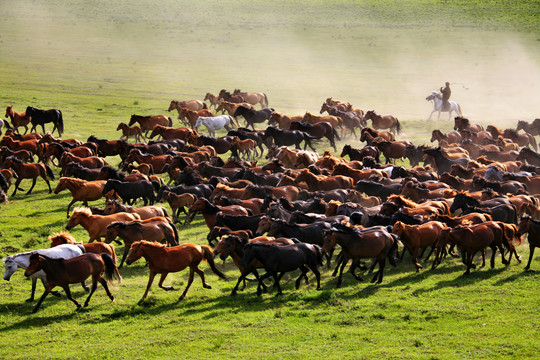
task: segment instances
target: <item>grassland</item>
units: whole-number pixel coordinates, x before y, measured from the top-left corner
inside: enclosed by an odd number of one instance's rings
[[[22,111],[27,105],[62,109],[66,123],[66,137],[85,139],[92,133],[102,138],[117,138],[116,125],[133,114],[163,114],[171,99],[202,98],[207,91],[216,93],[222,88],[266,92],[274,109],[293,115],[318,111],[325,97],[351,101],[355,106],[394,114],[403,122],[404,132],[400,138],[426,144],[432,129],[450,130],[449,121],[425,121],[431,106],[423,98],[448,80],[464,85],[453,85],[453,97],[474,122],[510,127],[519,119],[530,120],[538,116],[537,94],[540,69],[538,2],[468,1],[367,1],[352,3],[337,1],[218,2],[170,1],[136,1],[3,1],[0,10],[0,104]],[[295,292],[291,280],[284,285],[285,296],[256,298],[252,284],[234,299],[228,296],[238,272],[229,261],[221,265],[232,280],[220,281],[203,265],[213,289],[202,289],[197,278],[184,301],[178,302],[179,291],[165,292],[154,286],[146,303],[137,305],[147,282],[147,270],[141,261],[122,270],[123,282],[112,287],[116,301],[111,304],[99,288],[88,308],[77,312],[66,299],[48,298],[37,315],[29,314],[33,305],[25,302],[30,286],[19,271],[10,282],[0,282],[0,358],[283,358],[484,358],[535,358],[539,352],[538,273],[523,273],[523,265],[503,266],[498,259],[495,269],[478,269],[467,277],[460,276],[465,269],[458,261],[446,260],[440,268],[416,273],[409,259],[385,272],[384,284],[376,286],[347,279],[339,290],[327,269],[323,271],[322,291],[316,291],[312,283]],[[49,194],[41,181],[30,196],[19,194],[0,206],[0,256],[47,246],[47,236],[64,228],[69,193]],[[206,228],[199,217],[192,225],[179,229],[184,242],[205,243]],[[185,286],[188,273],[171,274],[167,281],[179,290]],[[85,230],[76,227],[72,232],[80,241],[88,239]],[[85,295],[79,287],[73,286],[74,297],[81,300]],[[527,246],[521,246],[518,252],[527,259]],[[537,255],[532,267],[539,270],[540,259]]]

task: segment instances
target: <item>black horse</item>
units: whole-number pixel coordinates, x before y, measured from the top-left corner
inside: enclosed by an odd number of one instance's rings
[[[265,131],[263,136],[263,140],[267,140],[269,137],[272,137],[276,146],[286,146],[295,145],[295,149],[301,149],[300,144],[303,140],[305,142],[304,147],[304,151],[308,145],[313,151],[316,151],[312,145],[311,140],[317,139],[302,131],[296,130],[282,130],[272,126],[269,126]]]
[[[167,190],[174,193],[178,195],[186,193],[190,193],[199,198],[209,198],[214,190],[214,186],[207,184],[200,184],[196,185],[185,186],[179,185],[174,187],[166,186],[161,186],[157,192],[157,198],[161,199],[164,191]]]
[[[464,158],[459,159],[455,160],[451,160],[447,158],[443,155],[440,147],[432,149],[428,148],[423,150],[423,153],[433,157],[435,161],[437,168],[438,174],[442,174],[445,172],[450,172],[452,165],[457,164],[464,166],[466,166],[470,159]]]
[[[391,195],[397,195],[401,193],[401,183],[394,184],[384,185],[378,182],[367,180],[360,180],[356,183],[355,188],[356,190],[364,193],[370,196],[379,196],[384,202]]]
[[[215,221],[214,226],[225,226],[233,230],[249,230],[253,233],[256,233],[259,223],[264,215],[265,214],[260,214],[248,216],[243,215],[237,216],[218,213]]]
[[[509,200],[504,198],[495,198],[483,201],[476,200],[472,197],[467,195],[464,193],[458,193],[455,197],[451,207],[450,208],[450,212],[452,213],[459,209],[465,210],[465,208],[470,207],[477,207],[481,208],[492,207],[502,204],[510,205],[511,204]]]
[[[337,140],[341,140],[339,136],[333,127],[329,122],[319,122],[315,124],[304,123],[297,121],[292,121],[289,130],[297,130],[302,131],[318,139],[324,137],[328,139],[332,147],[333,147],[336,152],[337,150],[335,143],[335,137]]]
[[[67,164],[64,175],[67,177],[73,176],[73,177],[88,181],[92,181],[97,180],[98,176],[102,169],[91,169],[74,162],[71,162]]]
[[[261,123],[269,119],[271,115],[274,110],[273,108],[266,108],[259,110],[250,109],[243,106],[239,106],[234,113],[232,117],[243,116],[246,121],[246,129],[250,126],[255,130],[254,125],[256,123]]]
[[[144,180],[132,182],[124,182],[114,179],[109,179],[103,188],[102,193],[105,194],[112,190],[114,190],[120,197],[125,204],[132,205],[137,198],[142,198],[145,206],[149,203],[152,205],[156,199],[154,191],[157,191],[159,187],[159,182],[155,181],[150,182]]]
[[[356,149],[352,147],[347,143],[343,148],[340,157],[345,157],[343,156],[349,155],[351,161],[357,160],[359,161],[363,161],[365,157],[370,156],[375,159],[377,163],[380,163],[380,150],[375,146],[366,146],[361,149]]]
[[[279,282],[284,273],[300,269],[301,273],[300,277],[296,281],[296,289],[299,288],[301,280],[305,276],[308,271],[307,267],[315,274],[317,281],[317,289],[320,289],[320,273],[317,266],[322,265],[322,257],[321,248],[317,245],[302,243],[281,246],[273,245],[266,245],[254,243],[248,243],[244,248],[244,252],[242,260],[242,264],[245,269],[255,259],[262,263],[267,273],[258,279],[259,283],[257,290],[257,295],[261,295],[262,291],[262,281],[271,276],[274,278],[274,284],[278,291],[277,295],[281,295],[282,291]]]
[[[52,122],[54,126],[52,132],[53,134],[56,129],[60,137],[64,131],[64,127],[63,123],[62,112],[56,109],[43,110],[28,106],[26,109],[26,119],[31,118],[32,127],[30,132],[34,132],[37,126],[41,125],[44,134],[45,130],[44,124]]]

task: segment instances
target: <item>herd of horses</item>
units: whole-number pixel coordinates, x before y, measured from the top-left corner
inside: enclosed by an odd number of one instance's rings
[[[486,249],[491,248],[490,264],[493,269],[497,251],[506,266],[514,256],[521,263],[516,247],[522,243],[522,237],[528,233],[529,257],[525,270],[530,269],[535,247],[540,246],[540,155],[536,151],[535,136],[540,135],[540,119],[530,123],[520,121],[515,129],[501,129],[491,124],[485,129],[461,116],[455,118],[454,132],[433,131],[431,140],[438,146],[420,146],[397,139],[402,127],[396,117],[352,108],[352,104],[327,98],[320,109],[329,116],[311,115],[288,116],[270,109],[266,94],[221,91],[217,97],[207,92],[204,101],[171,101],[169,111],[176,109],[185,126],[175,129],[169,116],[131,116],[130,122],[117,125],[122,134],[116,141],[91,136],[85,141],[58,138],[33,132],[36,126],[52,121],[60,137],[64,129],[60,110],[44,111],[30,107],[21,115],[8,106],[6,113],[13,125],[0,140],[0,187],[4,193],[15,179],[13,198],[23,179],[32,179],[31,193],[39,176],[53,193],[49,180],[56,180],[52,167],[58,168],[60,175],[53,196],[67,189],[73,198],[67,206],[67,231],[79,225],[88,232],[88,243],[79,243],[66,231],[50,236],[52,247],[5,257],[5,281],[19,268],[25,269],[25,275],[33,278],[31,302],[34,298],[36,279],[41,279],[46,289],[33,310],[37,312],[46,296],[58,285],[77,307],[81,306],[71,295],[69,284],[80,283],[87,289],[84,281],[92,276],[86,307],[99,282],[113,301],[107,282],[114,278],[121,279],[119,269],[144,257],[149,269],[148,285],[140,301],[146,298],[156,275],[160,274],[159,288],[173,290],[163,284],[168,274],[190,268],[188,283],[179,299],[184,298],[197,272],[205,289],[210,287],[199,265],[204,259],[219,278],[226,279],[213,260],[231,258],[241,274],[230,294],[234,295],[254,275],[258,294],[269,291],[264,279],[271,278],[278,294],[282,293],[280,282],[285,273],[300,270],[294,286],[298,289],[311,271],[316,277],[316,289],[321,289],[320,265],[334,266],[337,287],[343,285],[345,268],[358,281],[363,279],[362,272],[374,272],[371,282],[382,283],[387,262],[396,267],[408,251],[416,271],[433,255],[432,269],[450,257],[460,257],[468,274],[476,267],[474,255],[481,253],[484,267]],[[208,229],[208,245],[182,243],[182,228],[200,214]],[[346,143],[337,157],[337,142],[348,136],[366,145],[358,149]],[[312,145],[324,137],[336,154],[326,150],[320,156]],[[119,267],[113,242],[124,246]],[[91,202],[105,200],[105,208],[89,206]],[[404,158],[412,165],[406,168],[395,163]],[[217,138],[215,132],[225,126],[227,133]],[[110,165],[112,157],[122,160],[117,167]],[[201,124],[208,128],[210,135],[199,133]],[[214,115],[210,107],[230,114]],[[268,162],[262,166],[256,164],[264,155]],[[245,119],[246,127],[239,127],[239,118]],[[77,201],[83,205],[70,211]],[[219,155],[231,154],[226,161]],[[171,213],[162,206],[168,203]]]

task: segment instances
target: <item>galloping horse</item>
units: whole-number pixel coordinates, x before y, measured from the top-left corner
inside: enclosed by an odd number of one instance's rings
[[[105,185],[106,181],[102,180],[91,181],[87,181],[75,178],[61,177],[54,191],[55,195],[61,191],[67,189],[71,192],[73,199],[68,205],[67,210],[67,216],[69,219],[69,212],[72,205],[77,201],[83,201],[84,206],[88,207],[88,201],[94,201],[99,199],[103,196],[102,191]]]
[[[56,109],[43,110],[28,106],[26,110],[25,118],[29,118],[32,124],[31,133],[36,129],[37,125],[41,125],[44,134],[45,132],[44,124],[52,122],[54,126],[51,132],[52,133],[57,130],[60,137],[64,131],[63,120],[61,111]]]
[[[198,100],[181,101],[173,100],[172,100],[168,109],[169,112],[173,110],[173,109],[177,109],[178,113],[183,108],[187,108],[194,111],[198,111],[207,108],[206,104]]]
[[[27,195],[31,193],[36,183],[37,177],[39,176],[44,179],[47,184],[49,189],[49,193],[53,192],[52,191],[48,178],[54,180],[55,178],[53,173],[51,169],[46,165],[39,163],[26,164],[21,160],[13,156],[11,156],[6,159],[2,167],[7,169],[12,168],[17,175],[17,179],[15,183],[15,189],[12,195],[13,197],[19,188],[19,185],[23,179],[31,178],[33,181],[31,188],[28,190]]]
[[[261,92],[253,93],[242,92],[240,89],[235,89],[233,93],[233,95],[239,95],[243,97],[246,102],[252,105],[260,104],[262,109],[263,108],[267,108],[268,106],[268,99],[266,94]]]
[[[12,106],[7,106],[6,111],[5,117],[9,117],[13,126],[14,130],[18,132],[19,134],[18,127],[24,126],[25,128],[25,135],[28,131],[28,124],[30,123],[31,119],[26,117],[26,113],[24,112],[16,112],[14,111]]]
[[[161,244],[141,240],[132,244],[126,263],[128,266],[142,257],[147,261],[150,273],[146,290],[139,302],[140,304],[145,299],[156,275],[161,274],[159,283],[159,287],[167,291],[174,289],[170,286],[166,287],[162,285],[168,273],[181,271],[188,267],[190,268],[189,280],[187,285],[179,300],[183,299],[192,283],[195,271],[201,277],[204,288],[212,288],[205,281],[204,272],[198,266],[202,260],[206,260],[210,266],[211,270],[222,279],[226,279],[226,276],[217,269],[214,263],[214,259],[212,250],[208,245],[184,244],[172,247],[167,247]]]
[[[366,111],[364,118],[366,120],[372,119],[372,127],[375,129],[388,129],[395,134],[397,133],[399,134],[401,130],[400,124],[397,118],[391,115],[387,115],[383,116],[376,114],[374,110]]]
[[[207,99],[210,103],[209,109],[210,108],[213,106],[215,111],[220,103],[220,101],[218,97],[208,92],[207,92],[203,101],[207,101]]]
[[[42,269],[46,273],[48,282],[45,291],[31,313],[36,313],[45,298],[55,286],[61,286],[64,290],[68,298],[79,308],[82,306],[72,297],[70,290],[69,284],[82,282],[92,275],[92,287],[83,307],[87,307],[90,299],[97,287],[97,281],[101,283],[110,299],[114,300],[113,296],[109,291],[106,280],[111,280],[116,276],[117,270],[112,258],[106,253],[99,255],[91,253],[84,254],[74,258],[68,259],[55,259],[44,256],[34,252],[30,257],[30,263],[25,272],[25,276],[29,276]],[[101,276],[105,273],[104,277]]]
[[[203,125],[207,128],[211,136],[215,137],[215,131],[225,127],[228,132],[233,121],[232,116],[228,115],[219,115],[214,117],[204,117],[200,116],[197,120],[195,124],[194,129],[197,131],[200,126]]]
[[[194,128],[198,118],[202,116],[207,117],[212,117],[215,115],[214,114],[211,110],[207,109],[200,110],[198,111],[194,111],[187,108],[183,108],[179,110],[179,114],[178,118],[183,121],[185,125],[187,125],[185,120],[187,119],[191,128]]]
[[[452,119],[451,118],[452,112],[455,112],[458,116],[463,117],[462,112],[459,104],[453,101],[449,101],[449,107],[443,109],[443,102],[441,96],[435,92],[433,92],[425,98],[429,101],[433,100],[434,109],[430,114],[427,120],[430,120],[433,113],[438,111],[438,120],[440,120],[440,116],[441,112],[448,112],[449,115],[448,120]]]
[[[135,141],[142,142],[144,136],[140,127],[138,126],[131,126],[131,127],[126,124],[122,122],[121,122],[116,129],[117,131],[122,130],[122,136],[119,138],[122,139],[128,140],[129,137],[135,137]]]
[[[156,125],[160,125],[166,127],[172,127],[172,118],[165,116],[166,115],[148,116],[132,115],[128,124],[128,126],[132,126],[137,122],[140,126],[142,131],[144,132],[146,137],[148,137],[148,132],[152,130]]]
[[[99,241],[101,237],[106,237],[107,226],[112,223],[118,221],[132,221],[141,220],[138,214],[123,213],[118,213],[110,215],[93,215],[90,209],[86,208],[75,208],[65,227],[67,231],[79,224],[88,231],[90,244],[95,240]]]

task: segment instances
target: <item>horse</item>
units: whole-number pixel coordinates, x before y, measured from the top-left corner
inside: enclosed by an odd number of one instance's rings
[[[224,115],[225,111],[234,118],[236,119],[236,118],[235,113],[239,106],[245,107],[253,110],[253,106],[249,103],[243,102],[236,103],[223,100],[216,109],[216,113],[220,110]],[[237,119],[236,121],[237,126],[238,124]]]
[[[213,117],[206,117],[200,116],[197,120],[193,128],[197,131],[200,126],[203,125],[207,128],[211,136],[215,137],[215,131],[224,128],[228,131],[230,130],[230,127],[233,121],[233,117],[229,115],[220,115]]]
[[[108,179],[101,193],[104,195],[113,190],[118,194],[124,203],[131,205],[138,199],[142,197],[145,207],[149,202],[151,206],[155,201],[155,195],[154,190],[157,191],[159,187],[159,183],[146,181],[124,182],[113,179]]]
[[[78,201],[82,201],[84,206],[88,207],[88,201],[94,201],[100,199],[103,195],[103,191],[106,181],[101,180],[89,181],[73,178],[61,177],[54,191],[55,195],[63,190],[67,189],[71,192],[72,200],[68,205],[67,210],[67,216],[69,219],[69,212],[72,205]]]
[[[215,115],[214,114],[211,110],[207,109],[200,110],[198,111],[194,111],[187,108],[183,108],[179,110],[179,114],[178,118],[184,122],[184,124],[186,124],[185,120],[187,119],[188,124],[192,127],[193,129],[195,125],[198,118],[202,116],[203,117],[212,117]]]
[[[200,198],[195,201],[189,208],[188,218],[190,222],[195,216],[198,211],[201,212],[205,220],[206,224],[210,230],[214,227],[216,216],[219,212],[227,215],[240,216],[248,216],[253,214],[249,211],[241,206],[237,205],[222,206],[214,205],[204,198]]]
[[[243,116],[246,121],[246,128],[252,127],[253,130],[255,130],[254,125],[256,123],[261,123],[269,119],[274,109],[270,108],[264,108],[260,110],[256,110],[244,107],[245,106],[239,106],[236,110],[233,115],[235,117],[239,116]]]
[[[322,265],[322,259],[321,248],[317,245],[302,243],[281,246],[270,244],[270,245],[253,242],[249,242],[244,248],[244,253],[242,259],[242,265],[245,270],[242,275],[245,277],[247,271],[252,271],[247,266],[255,260],[259,261],[268,273],[258,278],[257,296],[260,296],[264,287],[263,280],[271,276],[274,278],[274,285],[278,290],[277,295],[282,295],[282,290],[279,283],[281,278],[285,272],[289,272],[300,268],[301,274],[296,281],[296,290],[300,287],[301,278],[305,278],[308,268],[315,274],[317,281],[317,290],[320,290],[320,273],[317,266]]]
[[[302,121],[303,117],[302,115],[296,116],[288,116],[275,111],[273,111],[268,121],[268,125],[272,126],[273,125],[277,125],[278,128],[286,130],[289,130],[290,126],[293,121]]]
[[[265,131],[263,137],[263,141],[271,137],[272,137],[276,146],[284,146],[295,145],[295,149],[301,149],[300,144],[304,140],[304,151],[308,146],[314,151],[316,151],[311,142],[315,138],[308,134],[302,131],[296,130],[283,130],[276,128],[270,125]]]
[[[33,154],[39,154],[42,146],[39,144],[37,139],[19,140],[14,140],[13,137],[5,135],[0,141],[0,146],[5,146],[14,151],[22,150],[26,150]]]
[[[315,175],[311,173],[308,169],[303,169],[297,177],[296,176],[295,183],[297,184],[303,181],[308,185],[309,191],[323,191],[330,190],[338,188],[343,189],[351,189],[355,186],[351,177],[340,175],[327,176],[321,175]]]
[[[142,142],[144,136],[142,132],[141,127],[137,126],[129,126],[123,122],[122,122],[117,126],[116,131],[122,130],[122,136],[119,138],[122,139],[128,140],[129,137],[134,137],[135,141]]]
[[[503,137],[511,140],[520,146],[525,146],[532,147],[536,152],[538,149],[537,144],[535,139],[533,135],[526,133],[525,134],[519,133],[516,130],[512,129],[505,129],[503,133]]]
[[[236,154],[239,159],[241,155],[244,155],[244,159],[247,160],[250,158],[252,152],[254,152],[253,158],[255,159],[255,154],[257,154],[256,143],[254,140],[250,139],[241,140],[236,137],[233,141],[231,147],[231,152]]]
[[[302,122],[311,124],[313,125],[319,122],[327,122],[331,124],[334,128],[338,128],[338,127],[342,128],[343,124],[343,120],[339,117],[330,115],[326,116],[320,116],[314,115],[309,112],[306,112],[302,118]]]
[[[64,131],[64,127],[63,123],[62,112],[56,109],[43,110],[29,106],[26,108],[25,115],[26,119],[30,119],[32,126],[30,132],[34,131],[38,125],[41,125],[44,134],[45,130],[44,124],[52,122],[54,126],[51,132],[52,134],[56,129],[60,137]]]
[[[290,125],[289,130],[297,130],[305,132],[313,137],[319,139],[323,137],[327,138],[332,146],[336,152],[337,151],[335,141],[335,137],[339,141],[341,140],[334,128],[330,123],[326,122],[319,122],[315,124],[304,123],[297,121],[293,121]]]
[[[529,271],[531,263],[533,258],[534,252],[536,247],[540,247],[540,221],[535,220],[528,216],[522,216],[518,225],[518,230],[516,235],[520,238],[522,234],[528,233],[529,250],[529,257],[528,262],[525,268],[525,271]]]
[[[90,276],[92,276],[92,287],[83,307],[87,307],[90,299],[97,287],[98,280],[105,289],[107,294],[112,301],[115,299],[108,289],[107,282],[116,277],[117,269],[112,259],[108,254],[104,253],[100,255],[92,253],[88,253],[69,259],[60,258],[56,259],[45,256],[38,253],[33,253],[29,258],[30,263],[24,274],[28,277],[40,270],[43,270],[47,276],[47,285],[45,291],[32,311],[34,314],[40,307],[42,302],[55,286],[59,286],[63,288],[68,298],[79,308],[82,306],[72,297],[69,285],[73,283],[82,282]]]
[[[538,121],[532,123],[532,124],[527,122],[523,120],[518,120],[517,126],[516,127],[516,131],[523,130],[527,133],[533,135],[533,136],[540,135],[540,127],[536,125],[538,125]]]
[[[449,143],[449,144],[454,143],[458,143],[461,139],[461,135],[456,131],[452,131],[445,134],[440,131],[440,130],[436,129],[432,131],[432,138],[431,136],[430,142],[439,141],[439,146],[441,146],[441,141],[445,141]]]
[[[518,155],[515,159],[517,161],[524,161],[528,163],[529,164],[536,166],[540,166],[540,154],[526,147],[523,147],[520,151]]]
[[[416,272],[419,272],[422,268],[417,259],[418,252],[421,248],[425,248],[428,246],[432,246],[432,253],[441,231],[446,225],[438,221],[430,221],[420,225],[407,225],[400,221],[397,221],[392,228],[392,233],[396,234],[412,255],[412,261],[416,268]]]
[[[67,231],[79,224],[89,233],[89,242],[91,243],[95,240],[99,241],[101,237],[106,237],[107,226],[112,223],[118,221],[131,221],[142,220],[138,214],[124,213],[125,212],[108,215],[93,215],[90,209],[86,208],[75,208],[65,227]]]
[[[178,233],[176,227],[167,218],[159,217],[154,217],[146,220],[138,221],[118,221],[110,223],[106,228],[105,243],[109,244],[113,241],[119,242],[115,239],[119,237],[124,240],[124,250],[120,266],[121,269],[131,246],[135,241],[146,240],[156,242],[165,242],[172,246],[178,245],[179,241]]]
[[[346,128],[350,130],[357,139],[356,128],[361,129],[366,126],[366,122],[363,116],[363,111],[359,110],[359,113],[354,111],[344,111],[337,108],[339,107],[326,104],[328,103],[323,103],[320,112],[321,115],[325,110],[329,115],[338,117],[342,119],[342,132]]]
[[[107,163],[104,158],[98,156],[80,157],[73,154],[69,152],[62,153],[59,163],[61,166],[60,176],[64,174],[68,163],[73,162],[77,163],[85,167],[93,169],[101,168],[107,165]]]
[[[26,117],[26,113],[24,112],[16,112],[14,111],[12,106],[7,106],[6,111],[5,117],[9,117],[13,126],[14,130],[18,133],[20,133],[17,128],[22,127],[21,126],[25,128],[25,135],[28,131],[28,124],[30,123],[31,119],[31,118]]]
[[[50,143],[48,144],[44,144],[41,146],[45,146],[45,149],[40,156],[43,163],[48,163],[49,160],[51,160],[54,166],[60,166],[60,162],[63,154],[68,152],[80,158],[85,158],[94,156],[96,154],[92,148],[85,146],[76,146],[72,148],[63,145],[59,143]],[[57,159],[59,165],[56,165],[52,159],[53,157]],[[97,151],[97,147],[95,150]]]
[[[77,242],[73,236],[69,232],[62,231],[54,234],[48,237],[51,243],[51,248],[59,246],[63,244],[82,245],[86,253],[91,253],[100,254],[105,253],[109,255],[112,259],[115,265],[116,263],[116,255],[114,245],[101,242],[97,242],[89,244],[84,244],[81,242]],[[122,277],[121,276],[117,269],[115,269],[116,278],[121,282]]]
[[[192,283],[195,271],[201,277],[204,288],[211,288],[211,286],[205,282],[204,272],[198,266],[202,260],[206,260],[214,274],[223,279],[228,278],[217,269],[214,263],[212,250],[209,246],[192,244],[188,243],[172,247],[167,247],[161,244],[141,240],[132,244],[126,263],[128,266],[142,257],[147,261],[150,273],[146,290],[139,302],[140,304],[146,297],[156,274],[162,274],[159,283],[159,287],[168,291],[174,289],[170,286],[166,287],[162,285],[168,273],[181,271],[188,267],[190,268],[190,273],[188,283],[179,300],[183,299]]]
[[[49,193],[53,192],[52,191],[48,178],[54,181],[55,177],[51,169],[47,165],[39,163],[26,164],[21,160],[13,156],[9,156],[5,161],[2,167],[6,169],[12,168],[17,175],[17,179],[15,183],[15,189],[12,195],[14,197],[19,187],[19,185],[23,179],[32,179],[32,186],[25,195],[29,195],[32,191],[36,183],[37,177],[40,177],[46,182],[49,189]]]
[[[453,129],[458,131],[467,130],[471,132],[472,133],[477,133],[481,131],[483,131],[483,126],[482,126],[478,124],[470,124],[469,120],[468,119],[461,116],[458,116],[454,118],[454,127]]]
[[[0,136],[2,133],[2,127],[4,127],[8,130],[13,130],[13,129],[7,120],[1,119],[0,120]]]
[[[220,101],[218,97],[208,92],[207,92],[203,101],[207,101],[207,99],[210,103],[209,109],[210,108],[213,106],[216,111],[218,105],[220,105]]]
[[[219,92],[218,97],[218,99],[229,102],[236,103],[240,103],[245,102],[245,100],[241,95],[237,94],[232,94],[224,89],[223,89]],[[251,104],[248,105],[252,106]]]
[[[213,246],[213,241],[218,239],[220,236],[222,240],[226,235],[231,235],[243,239],[248,240],[253,237],[253,233],[249,230],[232,230],[227,227],[218,226],[214,226],[207,236],[208,241],[210,246]],[[214,250],[214,255],[218,255],[216,252],[217,246]]]
[[[435,92],[433,92],[425,98],[429,101],[433,100],[434,107],[427,120],[430,121],[432,116],[434,112],[438,112],[438,120],[440,120],[440,116],[441,112],[448,112],[449,115],[448,120],[450,120],[453,112],[455,112],[458,116],[463,117],[460,105],[454,101],[448,101],[449,106],[445,107],[443,105],[443,101],[441,95]]]
[[[322,251],[328,251],[334,248],[338,243],[342,248],[343,257],[341,263],[338,279],[336,287],[340,287],[343,280],[343,271],[349,259],[353,260],[352,265],[349,271],[357,280],[362,280],[362,277],[355,274],[354,271],[358,265],[361,258],[374,258],[379,265],[379,269],[370,282],[382,283],[383,277],[383,273],[387,257],[391,265],[395,266],[395,255],[397,251],[397,239],[391,234],[385,230],[379,227],[362,230],[352,228],[342,225],[335,224],[331,229],[325,233]]]
[[[206,104],[198,100],[181,101],[173,100],[172,100],[167,111],[171,111],[175,109],[177,109],[179,113],[182,108],[187,108],[193,111],[197,111],[202,110],[207,108]]]
[[[240,89],[235,89],[232,95],[239,95],[243,97],[246,102],[252,105],[260,104],[261,108],[267,108],[268,106],[268,99],[266,94],[261,92],[253,93],[242,92]]]
[[[115,213],[124,212],[128,213],[137,214],[140,216],[141,220],[144,220],[155,217],[169,217],[166,209],[160,206],[151,205],[147,206],[137,207],[126,205],[115,199],[109,199],[106,204],[103,215],[110,215]]]
[[[469,160],[468,158],[461,158],[453,160],[448,158],[443,155],[443,150],[439,147],[435,148],[429,148],[423,149],[423,153],[430,156],[434,159],[437,169],[438,174],[442,174],[446,172],[450,172],[452,165],[457,164],[461,165],[466,166]]]
[[[156,174],[164,173],[173,159],[173,156],[169,154],[159,155],[155,155],[146,153],[142,153],[139,149],[132,149],[129,154],[124,161],[124,165],[123,169],[127,169],[127,165],[135,161],[140,164],[145,163],[150,164]]]
[[[8,281],[18,268],[26,269],[28,267],[31,254],[36,253],[48,256],[52,258],[62,258],[67,259],[82,255],[86,250],[80,245],[66,244],[54,248],[31,251],[16,254],[7,256],[2,259],[5,265],[5,270],[3,278],[4,280]],[[47,279],[46,274],[42,271],[38,271],[31,276],[32,280],[31,297],[26,300],[26,302],[30,302],[34,300],[34,297],[37,279],[40,279],[44,287],[47,288]],[[53,294],[59,296],[58,292]],[[85,286],[83,281],[83,286]]]
[[[168,117],[164,115],[148,116],[143,116],[132,114],[128,126],[131,126],[138,122],[140,126],[146,137],[148,137],[148,132],[152,130],[156,125],[160,125],[166,127],[172,127],[173,121],[172,123],[172,118]]]
[[[401,130],[400,124],[397,118],[391,115],[387,115],[383,116],[376,114],[374,110],[366,111],[364,118],[366,120],[372,119],[372,126],[375,130],[380,129],[388,129],[395,134],[399,134]]]

